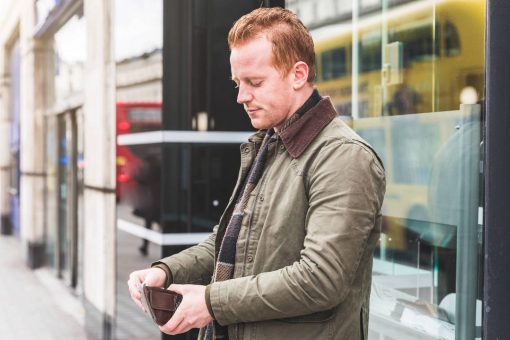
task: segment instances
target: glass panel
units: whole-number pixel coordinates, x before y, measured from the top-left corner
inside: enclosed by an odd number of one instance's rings
[[[75,111],[74,115],[76,127],[76,139],[75,143],[76,147],[75,170],[75,190],[76,194],[75,199],[76,212],[75,221],[77,228],[74,258],[73,260],[75,265],[73,273],[73,286],[77,286],[77,292],[82,290],[80,286],[83,283],[79,276],[83,271],[83,251],[84,229],[85,227],[83,223],[84,189],[84,173],[85,169],[84,154],[84,122],[83,109],[79,108]]]
[[[54,0],[37,0],[35,1],[36,9],[36,22],[38,26],[43,24],[52,10],[57,6],[60,1]]]
[[[161,0],[132,1],[121,0],[116,6],[115,25],[115,50],[117,82],[117,135],[162,130],[162,43],[163,23],[162,8],[163,4]],[[127,218],[142,226],[146,223],[141,220],[126,216],[125,211],[135,212],[137,201],[141,202],[144,190],[138,187],[136,178],[143,172],[148,173],[143,169],[147,166],[145,159],[155,157],[150,162],[151,168],[160,166],[160,152],[158,147],[151,147],[133,150],[128,146],[118,145],[116,163],[117,185],[117,200],[120,204],[121,218]],[[140,215],[142,211],[136,211],[136,214]],[[133,41],[140,42],[133,45]]]
[[[57,105],[70,105],[69,101],[84,100],[77,96],[83,96],[84,77],[83,77],[85,64],[86,52],[85,19],[83,16],[74,15],[54,36],[55,46],[55,98]]]
[[[160,332],[131,300],[126,284],[126,278],[132,271],[147,267],[151,262],[160,258],[160,246],[144,239],[131,231],[146,232],[161,232],[160,223],[161,164],[161,147],[157,144],[144,144],[140,146],[116,145],[116,184],[117,216],[120,225],[128,225],[130,228],[119,228],[117,234],[117,258],[123,259],[117,263],[117,292],[116,339],[161,339]],[[163,69],[162,58],[163,36],[163,0],[115,0],[114,32],[116,69],[116,136],[162,130],[162,81]]]
[[[454,0],[434,1],[358,0],[339,6],[340,2],[324,0],[287,0],[287,7],[296,12],[311,31],[315,44],[319,75],[316,86],[322,95],[330,96],[341,117],[377,151],[386,168],[387,188],[383,207],[384,223],[374,262],[371,301],[369,339],[472,339],[481,337],[481,237],[482,219],[478,216],[483,196],[480,169],[481,130],[483,126],[480,102],[484,95],[485,0],[461,1]]]
[[[53,78],[53,82],[47,87],[45,92],[48,114],[45,119],[45,135],[46,145],[45,149],[46,185],[46,196],[45,207],[47,212],[45,217],[47,250],[46,254],[48,265],[56,270],[59,276],[63,277],[67,284],[75,288],[78,283],[78,216],[81,212],[80,207],[77,203],[79,194],[77,188],[83,182],[78,177],[78,166],[83,170],[83,162],[78,165],[77,155],[78,132],[82,127],[76,127],[76,112],[82,110],[69,111],[69,107],[73,108],[83,106],[84,72],[86,53],[86,44],[85,21],[80,8],[47,42],[49,50],[52,54],[52,67],[46,70]],[[51,2],[40,0],[36,3],[40,20],[44,20],[55,4]]]
[[[72,111],[58,116],[58,221],[59,228],[58,235],[58,266],[59,274],[64,277],[67,283],[73,287],[76,287],[77,281],[77,274],[78,220],[78,166],[77,141],[76,112]]]
[[[191,150],[191,176],[190,180],[191,184],[191,224],[190,229],[194,232],[211,232],[214,225],[218,223],[222,213],[227,204],[235,184],[237,176],[237,169],[231,165],[240,163],[239,150],[239,146],[234,144],[225,146],[215,145],[204,146],[198,145],[193,146]]]
[[[164,155],[166,160],[163,187],[163,208],[162,222],[166,228],[172,232],[210,232],[219,219],[228,202],[238,174],[238,169],[231,165],[240,163],[239,146],[234,144],[220,145],[182,145],[174,144],[164,146]]]
[[[46,133],[46,143],[45,147],[46,151],[46,157],[45,161],[46,171],[45,193],[46,197],[45,203],[46,233],[46,257],[47,265],[52,269],[57,270],[56,258],[57,250],[57,227],[58,223],[57,210],[58,204],[57,200],[58,196],[58,151],[57,128],[57,121],[55,116],[48,116],[46,119],[45,129]]]
[[[70,174],[70,146],[67,137],[67,129],[65,116],[58,117],[58,201],[58,253],[59,273],[67,273],[69,268],[68,259],[68,212],[68,205],[69,187],[67,179]]]

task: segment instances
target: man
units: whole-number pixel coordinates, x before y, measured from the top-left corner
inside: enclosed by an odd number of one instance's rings
[[[211,236],[200,244],[155,263],[152,268],[133,272],[128,283],[133,300],[141,307],[136,285],[143,282],[150,286],[166,287],[183,295],[183,300],[171,320],[159,329],[168,334],[178,334],[193,328],[201,328],[199,339],[366,339],[373,251],[380,234],[381,215],[380,211],[385,189],[385,179],[382,165],[370,147],[340,120],[334,119],[337,114],[328,98],[322,98],[313,87],[315,68],[313,42],[307,30],[294,14],[281,8],[260,8],[240,18],[229,32],[230,57],[232,78],[239,90],[237,101],[244,106],[253,126],[259,130],[241,148],[241,169],[232,197]]]

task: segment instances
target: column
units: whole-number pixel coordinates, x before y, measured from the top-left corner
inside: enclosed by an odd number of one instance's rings
[[[7,235],[11,233],[11,228],[9,216],[10,212],[9,197],[9,177],[10,163],[9,156],[10,152],[9,147],[10,124],[8,99],[9,89],[9,77],[6,70],[7,65],[5,63],[6,56],[2,53],[0,53],[0,234]]]
[[[115,214],[115,74],[113,30],[113,0],[86,0],[83,5],[86,20],[87,50],[84,115],[84,151],[85,161],[84,180],[85,184],[84,195],[84,222],[83,241],[84,274],[84,293],[87,316],[87,331],[96,333],[90,335],[95,338],[113,339],[113,322],[115,310],[115,237],[116,233]],[[101,325],[89,320],[100,320]]]
[[[43,266],[45,257],[44,246],[44,202],[45,198],[44,191],[45,174],[44,169],[44,112],[46,105],[48,84],[51,80],[52,72],[51,54],[47,51],[43,41],[36,41],[33,37],[35,22],[35,7],[27,0],[23,5],[23,9],[21,13],[20,36],[21,72],[20,107],[20,170],[21,174],[20,183],[20,220],[21,236],[26,264],[31,268]]]

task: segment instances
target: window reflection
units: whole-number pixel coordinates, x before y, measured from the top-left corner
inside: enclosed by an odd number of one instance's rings
[[[483,48],[476,49],[472,46],[483,46],[483,3],[474,1],[465,6],[451,1],[442,2],[434,8],[431,1],[417,1],[390,9],[385,16],[379,15],[362,14],[359,20],[358,31],[352,32],[350,18],[339,17],[339,22],[315,28],[311,31],[315,41],[319,72],[317,86],[323,95],[329,95],[342,115],[351,115],[351,92],[347,89],[351,86],[352,52],[352,37],[355,33],[359,39],[359,52],[357,56],[359,64],[359,117],[386,115],[396,115],[458,109],[461,103],[468,103],[461,100],[461,93],[468,86],[474,95],[469,96],[478,100],[483,96]],[[402,81],[385,84],[381,76],[381,70],[386,62],[383,58],[386,43],[400,42],[401,48],[396,57],[398,62],[389,66]],[[296,10],[300,9],[298,1],[291,3]],[[308,18],[311,27],[321,23],[317,23]],[[475,25],[479,26],[479,32],[472,30]],[[462,50],[462,46],[466,46],[466,50]]]
[[[359,49],[360,59],[360,73],[368,72],[378,70],[380,70],[381,66],[382,59],[381,46],[381,31],[375,31],[371,34],[367,33],[362,36]]]
[[[116,3],[115,26],[116,92],[117,101],[116,106],[116,123],[117,136],[127,134],[162,130],[162,44],[163,21],[162,8],[163,4],[161,0],[131,1],[123,0]],[[161,153],[160,148],[153,145],[146,148],[132,148],[128,146],[117,145],[116,167],[117,187],[116,191],[117,201],[122,204],[121,216],[142,226],[147,224],[141,213],[144,209],[137,209],[145,199],[141,198],[146,195],[145,185],[140,183],[141,173],[148,173],[147,167],[160,169],[161,163]],[[153,185],[161,185],[159,176],[152,176],[158,183]],[[154,204],[160,206],[159,198]],[[156,222],[159,218],[150,218]],[[132,216],[126,216],[126,212]]]
[[[53,25],[62,24],[54,34],[49,36],[49,31],[45,31],[48,36],[37,55],[42,71],[51,78],[44,90],[46,109],[44,120],[45,128],[45,160],[46,174],[45,185],[46,253],[47,262],[68,285],[74,288],[78,285],[81,259],[79,233],[82,229],[81,222],[81,195],[83,163],[81,138],[82,138],[82,126],[77,125],[80,119],[84,88],[84,73],[86,54],[86,28],[81,5],[77,8],[69,20],[56,22],[48,18],[65,4],[41,0],[36,2],[39,24],[46,25],[46,29]]]
[[[51,116],[45,119],[46,132],[45,137],[45,153],[46,175],[45,185],[46,195],[45,208],[46,226],[55,226],[58,222],[57,214],[58,210],[58,203],[57,199],[58,181],[57,174],[58,170],[58,152],[57,129],[57,120],[55,116]],[[48,227],[46,230],[46,263],[51,268],[57,270],[55,258],[56,258],[57,248],[56,244],[58,239],[56,227]]]
[[[371,1],[361,0],[340,7],[335,1],[317,0],[287,0],[287,7],[295,12],[311,30],[315,45],[318,67],[317,87],[323,96],[330,96],[338,112],[378,153],[386,168],[387,188],[383,207],[384,223],[379,246],[375,254],[369,339],[448,339],[467,338],[472,330],[480,331],[481,318],[479,254],[481,247],[478,216],[480,176],[479,167],[482,119],[479,102],[484,93],[484,34],[485,2],[481,0],[462,2],[450,0],[440,1]],[[469,313],[477,316],[476,325],[463,323]],[[327,13],[312,9],[323,5],[328,8]],[[350,4],[358,7],[354,12]]]
[[[117,0],[115,4],[115,21],[114,25],[115,33],[115,52],[116,60],[119,61],[130,58],[142,56],[146,53],[162,48],[163,38],[163,0],[146,0],[142,1],[136,0]]]
[[[331,50],[325,51],[321,54],[321,80],[326,81],[339,78],[346,75],[347,71],[346,64],[346,48],[336,48]]]
[[[57,6],[58,1],[56,0],[36,0],[37,23],[39,25],[43,24],[46,19],[51,11],[55,6]]]
[[[140,234],[157,235],[161,232],[162,177],[167,175],[162,172],[162,156],[161,147],[157,138],[148,143],[143,141],[138,145],[116,145],[116,189],[118,229],[117,236],[117,258],[121,259],[117,267],[117,296],[116,333],[116,338],[127,338],[161,339],[161,334],[132,303],[123,303],[129,300],[129,293],[125,288],[125,278],[133,271],[142,268],[161,257],[161,246],[141,237]],[[162,51],[163,43],[163,0],[115,0],[114,31],[116,72],[116,137],[162,130],[162,106],[163,102],[162,85],[163,63]],[[122,229],[121,224],[130,227]]]
[[[83,16],[74,15],[54,36],[55,44],[55,95],[57,103],[64,103],[72,100],[73,96],[80,95],[83,93],[83,76],[86,56],[85,25],[85,20]]]
[[[440,55],[440,50],[439,45],[440,39],[434,39],[434,29],[431,21],[410,25],[403,25],[397,26],[389,31],[389,41],[393,42],[397,41],[402,43],[404,47],[403,54],[404,67],[408,68],[413,63],[418,63],[431,60]],[[440,28],[438,24],[435,28],[436,32],[440,32]]]

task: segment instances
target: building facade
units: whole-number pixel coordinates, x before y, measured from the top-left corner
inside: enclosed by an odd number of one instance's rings
[[[163,336],[129,299],[126,283],[128,273],[203,240],[216,223],[229,198],[239,167],[239,146],[253,131],[241,107],[235,102],[236,92],[231,82],[226,35],[234,20],[261,5],[260,1],[151,0],[137,1],[62,0],[12,1],[0,2],[0,237],[17,237],[24,250],[26,266],[50,270],[83,304],[89,337],[109,339],[192,338],[196,332],[176,337]],[[510,81],[506,60],[510,51],[504,44],[510,6],[493,0],[291,0],[262,2],[264,6],[284,6],[296,13],[310,30],[315,44],[317,69],[316,88],[331,99],[340,116],[376,149],[386,168],[387,182],[382,233],[374,258],[369,339],[503,339],[510,329],[504,319],[504,306],[510,299],[504,258],[507,240],[505,194],[509,188],[505,173],[509,157],[502,146],[508,144],[506,111],[510,103],[504,90]]]

